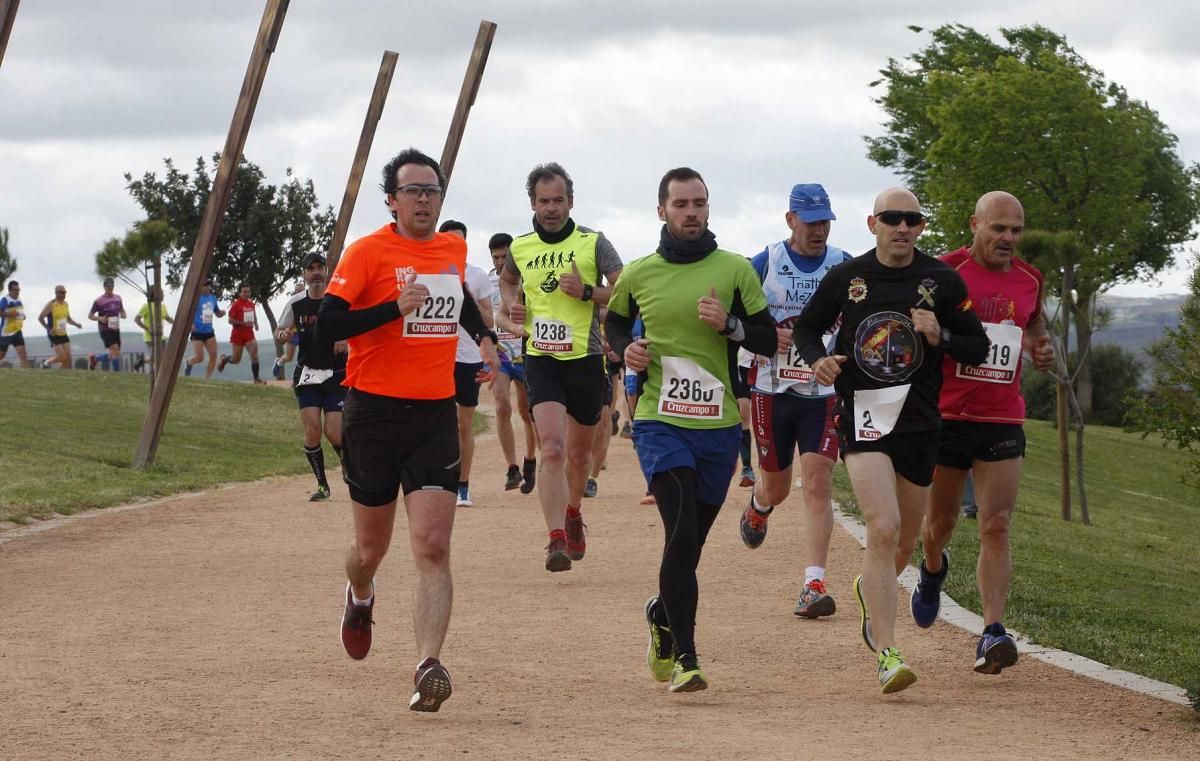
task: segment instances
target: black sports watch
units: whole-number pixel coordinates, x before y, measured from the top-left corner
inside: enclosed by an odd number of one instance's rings
[[[719,331],[719,335],[723,336],[727,336],[735,332],[740,324],[740,320],[733,314],[728,314],[725,322],[725,326],[723,330]]]
[[[585,284],[583,287],[583,292],[581,298],[582,301],[586,302],[591,300],[593,295],[593,286],[589,284]]]

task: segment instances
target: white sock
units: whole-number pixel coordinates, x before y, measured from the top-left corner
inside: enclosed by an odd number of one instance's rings
[[[769,513],[773,508],[769,505],[762,505],[757,499],[755,495],[752,495],[752,503],[756,511],[760,513],[765,514]]]
[[[805,580],[806,585],[815,580],[823,580],[825,575],[825,568],[820,566],[808,566],[805,570],[806,575]]]
[[[374,584],[372,580],[371,589],[372,587],[372,593],[364,600],[359,599],[354,593],[352,585],[350,587],[352,603],[357,606],[371,605],[373,598]]]

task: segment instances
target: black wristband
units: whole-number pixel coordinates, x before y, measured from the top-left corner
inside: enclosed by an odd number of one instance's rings
[[[582,301],[587,302],[591,300],[593,295],[593,286],[589,284],[585,284],[583,287],[583,292],[581,298]]]

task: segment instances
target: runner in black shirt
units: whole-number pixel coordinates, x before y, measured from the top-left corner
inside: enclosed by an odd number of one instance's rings
[[[861,629],[864,640],[878,656],[878,676],[884,693],[900,691],[917,679],[894,646],[895,577],[907,563],[920,529],[938,450],[938,404],[943,353],[969,365],[983,362],[990,342],[970,303],[964,283],[954,270],[914,248],[926,221],[915,196],[903,188],[892,188],[878,195],[867,225],[876,236],[877,248],[828,272],[792,329],[795,346],[822,384],[833,384],[839,396],[838,423],[847,470],[867,525],[867,548],[862,574],[853,583],[862,613]],[[834,355],[828,357],[821,337],[841,316]],[[879,613],[873,622],[868,614],[871,609]]]
[[[324,433],[340,459],[341,451],[342,411],[346,390],[342,385],[346,369],[346,343],[324,344],[316,340],[315,329],[317,315],[325,291],[326,277],[326,261],[320,254],[310,253],[304,257],[302,264],[306,290],[294,295],[286,305],[278,323],[277,338],[285,344],[294,334],[299,337],[297,362],[293,378],[294,392],[297,398],[304,430],[304,451],[319,485],[309,501],[321,501],[330,498],[330,488],[326,477],[323,450],[321,446],[322,416],[324,411]]]

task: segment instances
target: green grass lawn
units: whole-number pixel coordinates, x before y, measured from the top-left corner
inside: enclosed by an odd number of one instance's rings
[[[288,388],[179,378],[154,467],[141,471],[130,468],[148,404],[148,376],[129,373],[77,372],[0,369],[0,398],[7,400],[0,415],[0,521],[27,521],[32,516],[73,513],[81,509],[108,506],[275,475],[303,474],[309,471],[302,449],[302,431],[293,393]],[[477,433],[487,430],[487,417],[477,412],[472,425]],[[326,441],[326,464],[336,465],[336,456]]]
[[[1011,530],[1014,571],[1006,624],[1032,637],[1036,642],[1077,653],[1113,666],[1185,687],[1200,687],[1200,645],[1196,644],[1200,606],[1195,591],[1200,588],[1200,491],[1181,483],[1182,454],[1116,428],[1088,427],[1085,456],[1091,527],[1080,524],[1077,497],[1073,507],[1074,522],[1063,522],[1060,517],[1056,433],[1047,422],[1029,421],[1026,425],[1028,444],[1016,516]],[[958,602],[979,614],[981,610],[974,571],[979,548],[975,520],[961,519],[950,547],[953,570],[944,590]],[[845,505],[853,499],[843,467],[836,470],[835,497]]]
[[[84,508],[106,506],[273,475],[303,473],[309,469],[301,451],[301,427],[292,392],[283,388],[179,378],[154,467],[141,472],[130,467],[148,403],[148,376],[129,373],[73,372],[14,369],[0,371],[0,396],[6,400],[3,415],[3,449],[0,453],[0,520],[26,520],[30,515],[69,514]],[[327,458],[337,458],[327,445]]]

